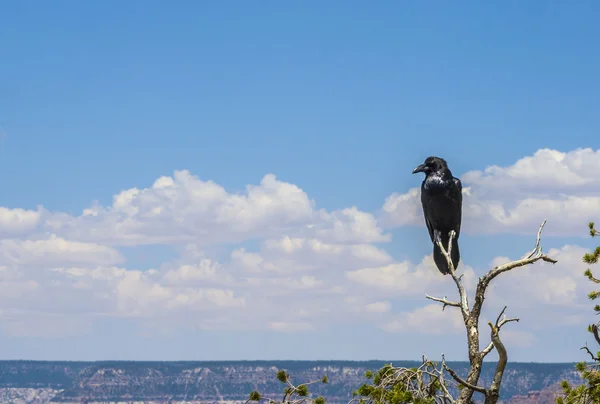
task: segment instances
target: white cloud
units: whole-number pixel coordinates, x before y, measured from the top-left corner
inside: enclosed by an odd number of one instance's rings
[[[4,207],[0,207],[0,235],[2,238],[11,237],[16,237],[26,235],[36,230],[41,223],[43,211],[40,207],[37,211],[21,209],[19,208],[11,209]]]
[[[459,333],[464,327],[460,311],[456,310],[450,310],[442,311],[439,304],[429,304],[425,306],[411,311],[398,314],[395,318],[380,327],[389,332],[406,333],[435,334]]]
[[[116,292],[115,297],[118,303],[118,314],[128,316],[139,316],[143,317],[164,314],[176,310],[189,310],[194,311],[198,310],[228,308],[234,307],[241,308],[245,307],[245,299],[236,295],[233,290],[207,287],[174,286],[161,282],[158,271],[142,271],[128,270],[123,272],[121,277],[116,282]]]
[[[365,310],[368,312],[379,313],[385,313],[390,311],[391,309],[391,304],[388,302],[385,301],[381,302],[376,302],[370,303],[365,306]]]
[[[39,292],[41,288],[40,283],[33,280],[10,279],[11,277],[15,278],[13,274],[7,273],[6,267],[0,268],[0,292],[2,301],[5,301],[15,299],[21,299],[25,297],[29,297]]]
[[[370,244],[338,244],[326,243],[318,239],[293,238],[288,236],[284,236],[278,239],[269,239],[264,242],[259,253],[246,251],[244,248],[232,251],[232,259],[239,267],[248,272],[260,272],[283,273],[320,270],[329,272],[334,268],[351,269],[374,264],[383,264],[393,261],[387,252]]]
[[[396,332],[439,333],[442,329],[455,330],[457,322],[449,307],[444,313],[437,302],[410,312],[394,312],[389,301],[375,299],[387,296],[396,300],[400,311],[410,302],[425,301],[424,294],[456,296],[456,291],[450,277],[441,276],[434,267],[431,257],[427,256],[417,265],[407,262],[337,273],[333,278],[300,274],[296,276],[282,275],[273,276],[267,272],[258,272],[249,277],[230,263],[218,264],[205,258],[196,263],[177,266],[166,264],[158,270],[141,271],[116,267],[83,268],[79,267],[57,268],[45,272],[41,282],[25,279],[20,272],[1,267],[3,306],[15,310],[26,306],[51,315],[81,315],[126,317],[151,320],[158,327],[178,327],[177,319],[202,328],[236,329],[267,328],[279,331],[307,330],[337,324],[362,322],[380,325],[384,330]],[[550,252],[562,262],[540,277],[545,268],[517,269],[498,278],[486,304],[494,309],[489,312],[489,319],[495,318],[498,309],[509,300],[510,314],[520,315],[527,306],[533,306],[537,319],[553,317],[558,303],[547,297],[547,292],[563,297],[564,291],[540,286],[540,278],[548,285],[565,286],[564,275],[578,284],[583,284],[580,274],[573,264],[579,260],[583,249],[567,246]],[[476,280],[474,270],[465,264],[465,283],[471,294]],[[207,287],[220,282],[229,283],[226,287]],[[508,258],[495,258],[494,263],[504,262]],[[561,273],[561,268],[571,268],[566,275]],[[344,281],[347,275],[352,282]],[[226,316],[222,310],[229,310]]]
[[[511,330],[508,326],[501,329],[500,334],[502,341],[509,350],[511,346],[522,347],[529,347],[534,345],[537,341],[535,335],[530,332],[519,331]]]
[[[588,250],[576,246],[566,245],[558,249],[550,249],[546,254],[558,260],[557,264],[541,262],[526,267],[516,268],[497,277],[489,286],[480,323],[484,325],[489,321],[494,322],[504,306],[508,306],[506,316],[520,318],[521,322],[506,325],[502,331],[503,339],[507,344],[522,347],[532,346],[539,338],[535,335],[535,331],[558,327],[580,326],[585,323],[594,321],[587,294],[596,287],[583,274],[585,267],[580,257]],[[434,271],[433,264],[427,256],[420,265],[414,267],[408,262],[380,268],[371,268],[348,273],[354,281],[361,282],[365,287],[377,290],[380,295],[384,292],[394,290],[406,298],[415,293],[422,294],[426,293],[438,297],[448,296],[448,300],[459,301],[455,285],[449,277],[438,276],[429,279],[422,274]],[[378,325],[387,332],[435,334],[442,333],[454,333],[464,329],[460,312],[457,308],[447,307],[443,312],[441,304],[432,302],[423,307],[395,314],[391,319]],[[471,276],[465,275],[463,279],[471,305],[477,280],[473,272]],[[491,263],[490,268],[511,260],[506,257],[495,257]],[[586,309],[590,314],[587,319],[582,314]],[[442,286],[447,290],[443,293],[439,293]],[[484,343],[486,332],[482,332]]]
[[[521,323],[507,325],[503,331],[510,343],[519,346],[530,346],[537,340],[534,331],[558,327],[580,326],[586,322],[594,322],[587,294],[596,287],[582,274],[587,266],[582,261],[582,256],[588,249],[571,245],[566,245],[560,248],[552,248],[547,251],[548,255],[558,260],[556,264],[540,262],[530,266],[516,268],[497,277],[489,286],[480,323],[494,322],[504,306],[508,306],[506,313],[508,317],[520,317]],[[452,301],[458,301],[458,293],[451,277],[438,275],[431,257],[427,255],[417,266],[408,261],[390,265],[347,272],[346,276],[352,281],[361,285],[361,295],[388,296],[404,301],[399,307],[409,306],[418,299],[425,303],[424,294],[428,294],[437,297],[446,297]],[[459,309],[449,307],[442,311],[442,304],[430,302],[426,307],[400,313],[379,326],[389,332],[437,333],[447,329],[449,333],[463,327]],[[466,264],[459,273],[464,274],[463,280],[471,305],[479,276],[489,269],[520,257],[495,257],[489,265],[476,272]],[[587,310],[590,314],[587,319],[581,314]],[[354,298],[345,300],[355,303],[361,300]]]
[[[302,276],[298,278],[290,277],[254,277],[246,278],[247,285],[263,288],[277,288],[272,291],[278,291],[282,294],[288,294],[290,289],[302,289],[307,290],[314,289],[324,284],[324,282],[312,276]]]
[[[566,245],[558,249],[553,247],[545,253],[557,260],[556,264],[540,262],[527,267],[517,268],[496,278],[489,289],[486,303],[489,307],[497,312],[506,304],[512,316],[525,316],[527,323],[534,327],[545,327],[556,323],[556,316],[560,315],[562,324],[568,325],[574,323],[566,318],[581,320],[579,314],[591,309],[591,304],[586,295],[595,287],[583,274],[584,270],[588,267],[582,261],[582,256],[589,251],[581,247],[570,245]],[[497,265],[509,261],[508,257],[499,257],[492,260],[491,266]],[[489,312],[489,319],[495,318],[495,314]],[[512,257],[516,259],[521,257]]]
[[[124,258],[119,252],[112,248],[97,244],[66,240],[51,234],[48,238],[31,240],[8,239],[0,240],[0,264],[24,266],[32,265],[49,267],[65,265],[111,265],[123,262]]]
[[[258,185],[249,186],[243,194],[232,193],[210,181],[203,181],[185,171],[178,171],[171,177],[159,177],[150,188],[132,188],[115,195],[111,206],[91,205],[78,216],[55,212],[0,208],[0,327],[12,335],[42,335],[53,317],[65,324],[65,333],[75,329],[78,321],[87,327],[100,317],[124,318],[145,329],[174,332],[184,327],[227,330],[265,329],[281,332],[309,331],[344,324],[370,324],[388,331],[435,334],[462,330],[460,312],[425,299],[425,294],[456,300],[456,290],[451,278],[438,272],[429,253],[419,261],[397,260],[376,243],[391,241],[375,215],[353,207],[330,211],[315,208],[315,203],[298,187],[267,174]],[[599,153],[586,150],[567,153],[541,151],[506,168],[497,167],[465,174],[465,229],[475,233],[474,224],[483,225],[488,232],[535,232],[542,217],[548,216],[547,232],[585,234],[583,215],[600,205],[592,205],[600,170],[594,159]],[[581,308],[590,309],[586,295],[593,285],[582,276],[584,248],[568,245],[547,251],[560,262],[520,268],[499,277],[490,288],[482,320],[493,320],[504,305],[509,305],[508,315],[521,317],[523,322],[506,329],[506,338],[514,344],[531,344],[538,336],[534,330],[556,327],[556,313],[560,313],[563,327],[582,324]],[[418,188],[387,198],[381,217],[390,225],[423,225]],[[145,271],[126,261],[122,247],[142,244],[175,245],[179,255]],[[470,267],[470,257],[464,257],[459,268],[470,297],[483,268]],[[559,172],[555,184],[545,169]],[[491,265],[509,260],[498,256]],[[253,244],[230,245],[251,240]]]
[[[301,322],[272,322],[268,325],[272,330],[280,332],[290,332],[309,331],[314,330],[314,326],[309,323]]]
[[[439,293],[447,293],[449,288],[454,285],[450,276],[442,276],[436,267],[431,255],[426,255],[419,264],[415,265],[409,261],[395,262],[388,265],[377,267],[369,267],[346,272],[346,277],[351,281],[364,286],[369,286],[378,290],[378,293],[393,296],[409,296]],[[458,272],[464,275],[464,279],[465,283],[469,283],[477,277],[470,266],[461,263]]]
[[[470,171],[460,176],[463,186],[463,232],[472,234],[510,232],[515,233],[535,233],[540,223],[545,219],[549,220],[544,233],[548,235],[555,234],[580,236],[585,235],[585,225],[596,218],[600,199],[600,149],[595,151],[589,148],[574,150],[566,153],[548,149],[539,150],[531,156],[524,157],[508,167],[491,166],[482,171]],[[418,186],[403,194],[397,193],[391,194],[383,205],[380,216],[384,224],[393,227],[413,225],[424,226],[420,201],[420,191]]]
[[[224,268],[220,265],[208,259],[204,258],[197,264],[185,264],[180,266],[176,269],[169,270],[164,276],[164,278],[168,283],[182,285],[214,283],[221,284],[234,284],[234,278],[230,275],[224,272]]]
[[[390,236],[382,234],[373,215],[354,208],[331,212],[315,209],[314,202],[296,185],[280,181],[272,174],[265,175],[259,185],[248,185],[245,194],[230,194],[221,186],[211,181],[203,181],[184,170],[175,172],[172,177],[162,177],[156,180],[152,187],[143,189],[133,188],[125,190],[114,196],[112,205],[108,207],[93,205],[83,211],[82,215],[75,217],[62,213],[51,214],[44,222],[44,227],[49,231],[75,239],[116,245],[167,244],[190,242],[205,244],[236,242],[290,233],[302,237],[317,237],[325,242],[366,243],[389,240]]]
[[[527,156],[520,159],[512,166],[502,167],[496,165],[488,167],[483,171],[470,171],[463,175],[464,180],[475,187],[482,188],[488,192],[503,193],[520,193],[524,191],[546,194],[551,194],[564,191],[584,191],[590,187],[599,187],[600,179],[597,175],[600,171],[600,149],[595,151],[589,147],[584,149],[576,149],[567,153],[549,149],[540,149],[531,156]]]
[[[397,227],[412,225],[418,225],[425,224],[423,217],[423,212],[420,199],[420,188],[411,188],[408,192],[403,194],[399,193],[394,193],[387,197],[382,208],[382,219],[387,225]]]
[[[372,214],[360,211],[355,207],[329,213],[320,210],[321,223],[316,225],[316,236],[323,240],[328,240],[343,243],[359,243],[364,242],[368,243],[377,242],[383,242],[391,240],[390,234],[382,234],[382,229],[379,227],[376,219]]]

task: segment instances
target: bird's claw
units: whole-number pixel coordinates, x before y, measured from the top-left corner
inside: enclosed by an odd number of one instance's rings
[[[436,243],[440,243],[441,241],[440,231],[436,229],[435,228],[433,232],[434,238],[434,242]]]
[[[452,229],[449,233],[449,238],[452,239],[456,237],[456,232],[453,230]]]

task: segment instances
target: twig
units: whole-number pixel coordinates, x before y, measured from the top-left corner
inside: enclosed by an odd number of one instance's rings
[[[538,230],[536,238],[536,243],[535,247],[532,251],[527,258],[531,258],[532,257],[539,252],[540,254],[542,249],[541,249],[540,245],[541,239],[541,233],[546,223],[546,219],[544,219],[544,220],[541,224]]]
[[[504,306],[504,307],[498,316],[496,320],[496,325],[497,327],[499,323],[501,318],[505,312],[505,311],[507,307],[508,306]]]
[[[486,286],[496,277],[502,273],[509,271],[515,268],[531,264],[541,260],[555,264],[557,261],[542,253],[542,248],[540,245],[541,234],[546,221],[545,219],[540,226],[537,234],[535,247],[529,255],[525,258],[507,263],[496,267],[491,270],[481,279],[481,283]]]
[[[591,352],[591,350],[586,346],[580,348],[580,350],[584,350],[589,354],[592,359],[592,360],[596,361],[600,360]]]
[[[484,394],[486,393],[486,389],[483,387],[471,384],[466,381],[456,374],[453,369],[452,369],[448,366],[444,364],[445,369],[446,369],[451,376],[460,384],[470,389]]]
[[[499,331],[503,325],[509,322],[519,322],[520,318],[507,318],[505,314],[504,316],[505,309],[506,311],[507,306],[504,306],[503,310],[501,311],[496,320],[495,326],[498,330]],[[493,342],[494,341],[490,342],[486,348],[481,351],[482,358],[483,357],[484,357],[493,350],[494,346]]]
[[[442,361],[440,375],[440,379],[439,379],[444,395],[444,396],[450,403],[454,403],[455,401],[451,394],[449,392],[446,386],[446,384],[444,378],[444,371],[443,371],[447,366],[445,360],[445,356],[446,355],[442,354]]]
[[[458,307],[460,308],[461,307],[460,303],[456,302],[449,301],[445,295],[444,298],[437,298],[432,296],[426,295],[426,298],[437,302],[443,303],[442,311],[443,310],[444,310],[446,306]]]

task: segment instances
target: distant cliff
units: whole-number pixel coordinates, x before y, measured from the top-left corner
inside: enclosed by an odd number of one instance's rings
[[[252,390],[258,390],[266,396],[276,398],[282,395],[282,384],[274,378],[278,369],[286,369],[296,383],[306,382],[328,376],[330,383],[313,385],[312,391],[314,395],[323,395],[330,404],[347,403],[351,398],[351,393],[365,381],[364,374],[365,370],[376,370],[390,361],[253,361],[209,362],[130,362],[122,361],[94,362],[0,361],[0,403],[32,403],[39,404],[52,402],[69,403],[169,403],[176,402],[197,403],[238,402],[245,401]],[[557,383],[564,379],[579,383],[579,376],[574,370],[574,364],[508,363],[500,396],[503,402],[544,404],[553,398]],[[486,363],[483,370],[481,382],[488,386],[493,373],[494,363]],[[467,362],[448,363],[463,376],[467,370]],[[391,361],[396,366],[416,366],[419,362],[403,361]]]

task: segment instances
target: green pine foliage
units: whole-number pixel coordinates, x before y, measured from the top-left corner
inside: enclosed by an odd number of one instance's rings
[[[432,404],[436,403],[436,399],[440,394],[444,382],[440,374],[437,370],[437,363],[431,361],[425,360],[422,366],[418,368],[396,368],[389,364],[384,366],[376,372],[367,371],[364,376],[370,381],[362,385],[357,390],[353,392],[353,396],[358,399],[359,404]]]
[[[576,365],[576,369],[580,372],[583,382],[580,386],[573,387],[566,381],[562,381],[562,387],[565,395],[556,399],[556,404],[585,404],[600,403],[600,352],[593,353],[589,348],[583,347],[589,354],[592,360],[592,363],[581,362]],[[583,261],[588,264],[597,264],[600,257],[600,246],[595,248],[592,252],[586,253],[583,257]],[[597,323],[593,324],[588,327],[588,331],[593,334],[595,340],[600,346],[600,337]],[[600,283],[600,279],[594,277],[592,272],[589,268],[583,273],[592,283]],[[593,237],[600,236],[600,232],[596,230],[593,221],[589,225],[590,235]],[[600,297],[600,291],[594,291],[588,294],[588,298],[593,301]],[[595,305],[594,309],[596,313],[600,313],[600,305]]]
[[[440,401],[440,397],[449,397],[448,387],[443,378],[443,366],[438,368],[438,363],[423,358],[421,366],[412,368],[402,367],[395,367],[388,363],[375,372],[369,371],[365,373],[366,382],[353,392],[353,402],[361,404],[435,404]],[[326,404],[326,400],[322,397],[310,398],[309,385],[315,383],[329,383],[328,376],[323,376],[320,380],[295,386],[291,381],[289,374],[283,369],[276,372],[276,377],[284,386],[284,395],[281,401],[263,397],[257,390],[251,392],[246,403],[253,402],[264,402],[270,404],[298,404],[303,403]]]
[[[276,373],[276,378],[285,385],[283,399],[280,401],[263,397],[258,391],[252,391],[249,396],[246,402],[247,404],[253,401],[258,402],[263,401],[269,404],[301,404],[305,403],[320,404],[326,404],[326,400],[322,397],[310,398],[309,384],[320,383],[326,384],[330,381],[327,376],[323,376],[320,380],[298,385],[294,385],[291,381],[289,373],[286,370],[282,369]]]

